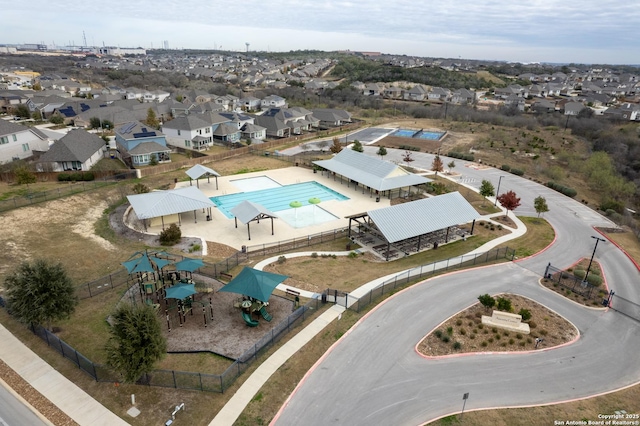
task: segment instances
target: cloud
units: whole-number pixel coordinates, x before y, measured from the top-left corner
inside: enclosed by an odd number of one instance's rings
[[[14,43],[50,41],[65,43],[71,40],[80,45],[84,29],[89,44],[94,40],[104,40],[106,44],[150,47],[167,39],[173,47],[211,48],[220,44],[243,51],[245,41],[253,46],[266,45],[272,50],[286,50],[309,48],[328,50],[341,49],[382,51],[390,53],[453,57],[471,55],[475,58],[487,58],[509,60],[530,56],[542,56],[538,60],[563,62],[567,56],[582,62],[604,62],[602,58],[612,58],[613,62],[640,63],[640,51],[637,47],[637,30],[640,26],[640,10],[634,2],[555,0],[530,0],[526,2],[497,0],[444,2],[396,0],[367,2],[306,0],[248,0],[243,2],[149,1],[113,0],[101,7],[86,1],[68,0],[63,9],[49,1],[33,0],[28,11],[14,2],[5,6],[4,42]]]

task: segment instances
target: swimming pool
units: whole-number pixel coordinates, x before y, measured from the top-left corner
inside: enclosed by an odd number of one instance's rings
[[[252,191],[281,187],[282,185],[277,182],[269,177],[264,175],[262,176],[258,176],[247,178],[237,179],[229,181],[241,191],[245,192]]]
[[[313,181],[271,188],[212,197],[210,199],[227,218],[233,218],[230,210],[243,201],[248,200],[261,205],[270,211],[277,212],[292,209],[289,204],[293,201],[299,201],[304,206],[309,205],[308,200],[315,197],[323,201],[336,200],[341,201],[348,200],[349,198],[317,182]]]
[[[399,129],[394,132],[393,132],[392,136],[404,137],[408,138],[412,138],[415,134],[419,132],[420,131],[405,129]]]
[[[403,129],[399,129],[393,132],[391,136],[396,136],[400,137],[421,139],[434,140],[440,140],[445,133],[446,132],[439,132],[419,130]]]

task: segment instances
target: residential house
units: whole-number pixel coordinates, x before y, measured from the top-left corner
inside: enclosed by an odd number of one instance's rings
[[[44,133],[37,129],[0,119],[0,163],[7,163],[16,160],[29,158],[34,155],[34,152],[43,152],[49,150],[49,139]]]
[[[541,99],[533,102],[530,109],[537,113],[551,113],[555,112],[555,102],[545,99]]]
[[[463,105],[469,105],[474,103],[476,99],[476,93],[463,88],[456,90],[453,94],[450,101],[454,104]]]
[[[451,93],[449,89],[437,87],[434,87],[429,91],[427,96],[429,100],[436,101],[440,101],[444,102],[448,101],[451,97]]]
[[[239,101],[239,98],[233,95],[222,95],[224,96],[219,96],[214,99],[214,103],[220,105],[222,105],[226,111],[234,110],[238,105]]]
[[[420,85],[416,85],[409,90],[404,92],[404,99],[414,101],[423,101],[427,98],[428,90],[424,86]]]
[[[276,95],[270,95],[261,100],[261,109],[278,108],[286,108],[287,104],[286,99]]]
[[[255,97],[251,96],[247,96],[247,97],[242,98],[238,101],[243,111],[251,112],[252,111],[259,110],[261,105],[261,100]]]
[[[516,108],[520,111],[524,111],[526,103],[524,98],[520,97],[515,94],[513,94],[504,99],[504,105],[508,107],[515,108]]]
[[[383,87],[376,83],[369,83],[365,85],[365,87],[362,93],[366,96],[380,96],[383,91]]]
[[[104,158],[104,154],[106,145],[104,140],[97,135],[81,129],[76,129],[69,132],[53,144],[48,151],[40,157],[37,166],[39,171],[52,171],[56,172],[69,171],[87,171],[101,159]]]
[[[571,102],[573,101],[565,103],[564,106],[564,115],[577,116],[580,112],[581,111],[586,108],[582,103],[578,102]]]
[[[333,109],[313,109],[312,111],[314,116],[319,120],[319,126],[324,128],[331,127],[337,127],[342,125],[347,124],[352,122],[351,114],[347,110]]]
[[[213,145],[212,124],[204,118],[205,116],[198,114],[191,114],[186,116],[182,116],[174,119],[163,124],[162,129],[168,144],[177,147],[199,151],[207,149]]]
[[[18,106],[18,105],[27,103],[29,97],[27,91],[17,90],[5,90],[0,92],[0,112],[5,113],[11,113],[12,109]]]
[[[393,99],[402,99],[403,95],[403,90],[400,88],[396,86],[390,86],[392,87],[385,88],[383,92],[383,96],[386,98]]]
[[[241,138],[249,140],[253,143],[259,143],[263,141],[266,137],[266,128],[258,125],[250,123],[245,123],[241,129]]]
[[[213,133],[213,137],[214,141],[219,141],[224,143],[225,145],[238,143],[241,138],[241,132],[235,123],[226,122],[217,126]]]
[[[138,166],[147,165],[152,162],[153,158],[159,163],[171,161],[170,155],[171,149],[167,147],[166,138],[164,134],[157,130],[148,128],[147,125],[136,121],[132,121],[116,127],[115,132],[115,140],[119,151],[124,161],[134,166]]]

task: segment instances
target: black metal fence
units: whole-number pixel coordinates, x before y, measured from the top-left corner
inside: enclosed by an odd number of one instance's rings
[[[423,265],[403,272],[383,282],[379,285],[371,290],[365,295],[359,298],[349,294],[332,290],[326,290],[323,294],[328,300],[355,311],[359,312],[375,300],[383,295],[403,287],[408,283],[417,281],[446,271],[470,267],[496,261],[500,259],[514,260],[515,254],[515,250],[507,247],[503,248],[497,248],[487,252],[456,257]]]
[[[549,263],[546,268],[544,275],[545,278],[553,282],[554,286],[559,286],[565,290],[576,294],[600,304],[602,301],[605,294],[605,290],[599,286],[595,286],[584,281],[583,278],[576,276],[570,272],[554,267]]]
[[[623,297],[612,291],[608,300],[610,308],[628,317],[640,322],[640,304],[637,303]]]
[[[194,390],[222,393],[232,385],[236,378],[248,369],[250,365],[262,356],[289,332],[317,310],[321,302],[320,299],[311,299],[274,327],[236,360],[220,375],[170,370],[156,370],[143,376],[135,383],[141,385]],[[61,339],[42,326],[32,326],[31,331],[64,357],[72,362],[79,368],[98,382],[120,382],[120,377],[106,366],[94,363]]]

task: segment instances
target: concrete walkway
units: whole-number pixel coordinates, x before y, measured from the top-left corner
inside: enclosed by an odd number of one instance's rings
[[[80,425],[106,425],[129,425],[125,421],[110,411],[44,361],[20,341],[4,327],[0,324],[0,358],[35,389]]]
[[[345,307],[334,305],[301,331],[266,360],[260,366],[240,387],[225,406],[217,414],[209,424],[211,426],[231,426],[238,418],[252,399],[275,371],[308,342],[345,311]],[[526,227],[514,214],[511,218],[516,223],[516,229],[509,228],[512,232],[488,242],[469,253],[467,255],[480,253],[488,251],[503,243],[526,234]],[[401,274],[409,273],[414,269],[410,269],[380,277],[365,284],[350,293],[350,305],[385,281]],[[261,269],[268,264],[277,261],[279,256],[275,256],[255,264],[255,269]],[[310,256],[312,252],[286,254],[287,258]],[[340,252],[315,252],[319,254],[333,254],[343,256],[347,255],[352,251],[342,251]],[[298,289],[304,297],[318,297],[318,294]],[[497,213],[484,216],[480,220],[489,220],[493,217],[500,216],[505,213]],[[436,263],[435,270],[443,269],[447,266],[446,262]],[[283,291],[291,286],[284,286],[282,284],[277,287]],[[454,264],[459,257],[449,261]]]

